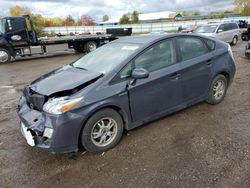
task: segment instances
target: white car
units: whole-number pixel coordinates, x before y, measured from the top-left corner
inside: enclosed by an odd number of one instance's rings
[[[194,31],[194,33],[198,33],[203,35],[213,37],[221,40],[225,42],[229,43],[233,45],[236,45],[240,36],[240,30],[238,24],[235,22],[226,22],[224,23],[213,23],[200,26]]]

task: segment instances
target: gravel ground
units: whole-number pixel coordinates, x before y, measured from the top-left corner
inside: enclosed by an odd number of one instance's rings
[[[91,154],[82,150],[75,154],[52,155],[35,148],[29,147],[19,131],[19,120],[16,113],[16,108],[22,87],[44,73],[78,59],[81,55],[63,51],[52,57],[21,59],[9,64],[0,65],[0,187],[131,187],[224,187],[233,188],[237,187],[250,188],[250,77],[250,59],[244,58],[244,48],[246,43],[241,42],[236,46],[232,48],[236,60],[237,72],[234,82],[229,90],[225,99],[221,104],[214,106],[203,103],[199,104],[126,133],[118,146],[111,150],[102,154]]]

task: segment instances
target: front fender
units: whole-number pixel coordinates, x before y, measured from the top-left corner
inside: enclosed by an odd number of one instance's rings
[[[0,37],[0,48],[4,48],[10,52],[11,56],[15,57],[16,54],[15,53],[13,48],[12,47],[4,37]]]
[[[127,95],[126,91],[123,95],[119,95],[108,98],[104,100],[98,101],[94,103],[92,103],[86,106],[81,107],[78,109],[73,110],[78,112],[75,112],[85,117],[85,122],[81,123],[84,125],[89,118],[95,113],[100,110],[106,108],[112,108],[117,111],[119,112],[123,119],[125,124],[125,129],[128,130],[129,130],[129,126],[131,123],[131,119],[132,121],[129,105],[128,93]]]

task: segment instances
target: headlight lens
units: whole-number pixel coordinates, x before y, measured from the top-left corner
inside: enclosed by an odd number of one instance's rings
[[[43,109],[46,112],[53,114],[61,114],[68,111],[78,104],[83,98],[83,97],[71,99],[68,98],[70,97],[61,97],[59,98],[52,98],[50,99],[44,104]]]

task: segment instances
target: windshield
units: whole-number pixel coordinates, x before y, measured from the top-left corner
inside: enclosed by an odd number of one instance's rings
[[[216,30],[218,26],[219,25],[203,25],[205,26],[200,26],[193,32],[198,33],[214,33]]]
[[[6,23],[5,20],[6,19],[0,19],[0,33],[5,33],[5,24],[6,26],[5,22]]]
[[[104,74],[108,72],[114,68],[120,63],[127,58],[133,53],[140,47],[140,44],[122,43],[110,43],[101,47],[90,53],[89,53],[71,65],[74,67],[84,69],[95,72],[99,72]]]

